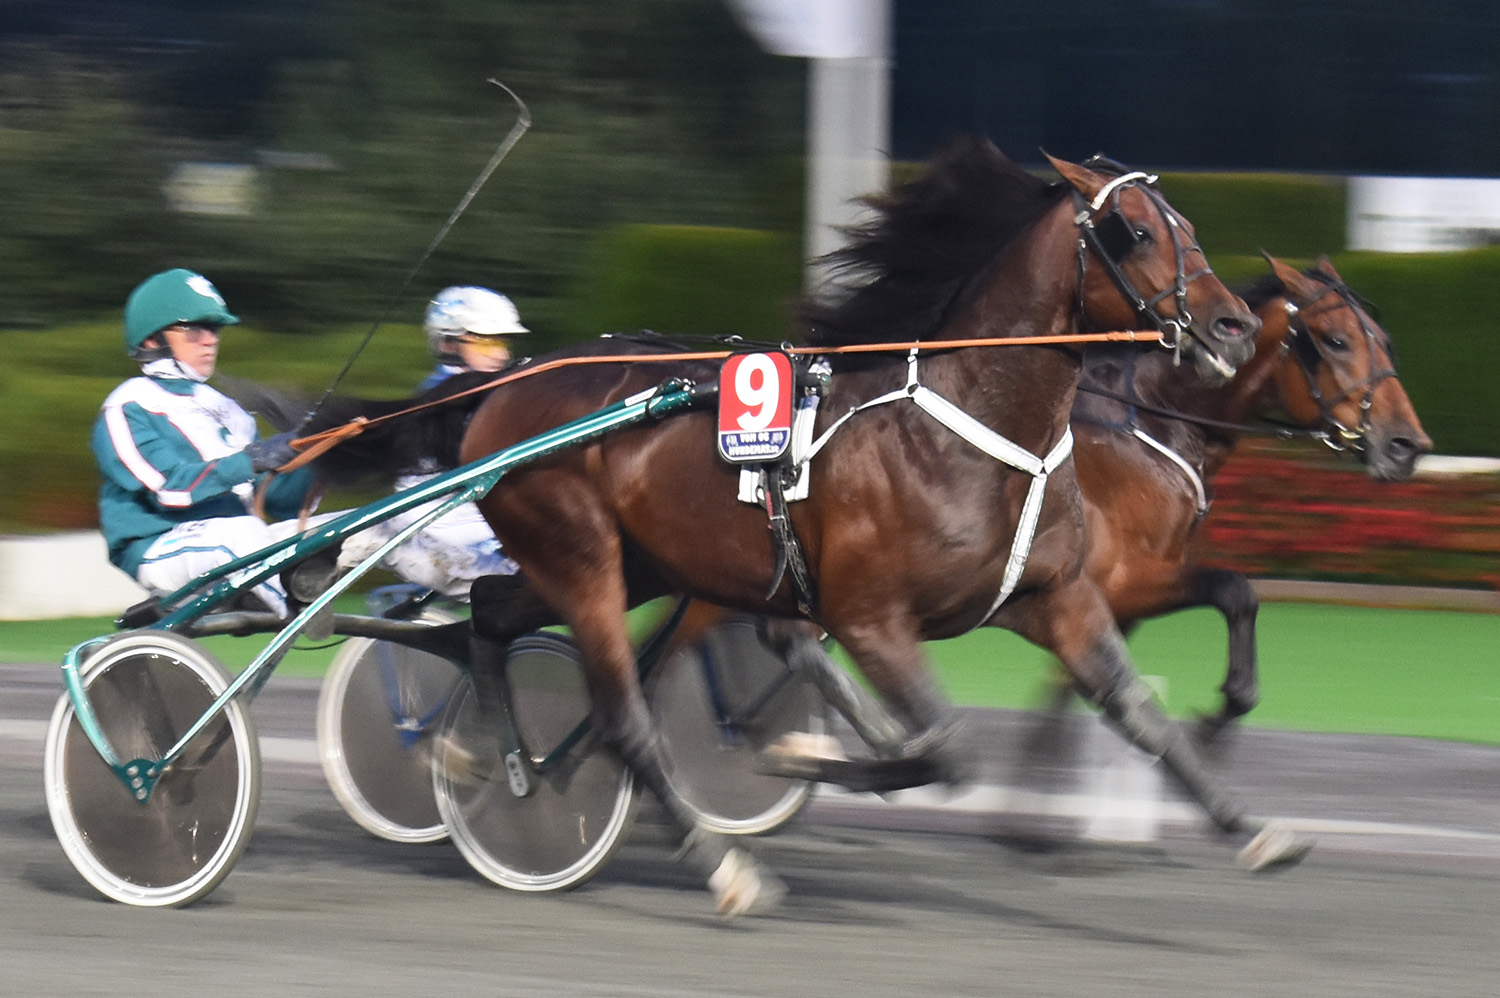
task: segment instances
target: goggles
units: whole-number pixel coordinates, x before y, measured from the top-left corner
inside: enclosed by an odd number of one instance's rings
[[[163,333],[174,331],[180,333],[186,341],[192,344],[200,344],[211,337],[217,339],[220,331],[221,326],[205,323],[175,323],[163,329]]]
[[[482,353],[496,354],[509,352],[508,340],[499,337],[485,336],[480,336],[473,334],[465,334],[452,339],[456,342],[462,343]]]

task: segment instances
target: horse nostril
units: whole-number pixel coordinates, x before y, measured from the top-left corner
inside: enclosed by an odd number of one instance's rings
[[[1384,448],[1387,457],[1404,465],[1414,461],[1421,452],[1421,448],[1415,441],[1408,437],[1396,436],[1388,440]]]
[[[1248,328],[1244,322],[1232,318],[1220,317],[1213,320],[1210,325],[1212,336],[1222,340],[1229,340],[1241,338],[1247,334]]]

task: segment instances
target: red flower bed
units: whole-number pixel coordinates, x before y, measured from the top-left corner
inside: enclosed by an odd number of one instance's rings
[[[1403,483],[1382,483],[1369,478],[1356,460],[1306,443],[1256,440],[1244,442],[1215,481],[1213,505],[1200,536],[1198,550],[1201,561],[1258,576],[1490,588],[1500,589],[1500,475],[1471,475],[1417,478]]]

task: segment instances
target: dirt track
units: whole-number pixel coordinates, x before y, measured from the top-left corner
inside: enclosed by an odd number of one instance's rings
[[[140,911],[101,900],[73,871],[53,838],[41,792],[37,724],[56,692],[51,673],[0,671],[0,893],[5,913],[0,939],[0,994],[201,994],[826,995],[868,994],[1492,996],[1500,976],[1500,793],[1500,751],[1423,742],[1245,734],[1222,772],[1258,810],[1332,822],[1305,865],[1270,877],[1236,870],[1231,853],[1165,803],[1158,842],[1131,846],[1079,843],[1042,847],[1031,833],[1059,818],[826,798],[790,830],[755,846],[792,889],[786,905],[774,916],[726,923],[711,914],[708,896],[671,858],[658,828],[648,822],[597,880],[570,895],[527,897],[480,881],[450,846],[400,846],[369,839],[342,815],[315,769],[298,762],[268,764],[261,816],[249,851],[225,883],[203,903],[184,911]],[[254,706],[263,735],[292,738],[310,733],[311,684],[277,683]],[[969,736],[1000,749],[984,761],[989,776],[1007,779],[1006,756],[1024,718],[978,714]]]
[[[757,851],[788,883],[791,896],[776,915],[727,923],[710,912],[708,895],[671,858],[659,828],[647,822],[599,877],[570,895],[528,896],[495,888],[472,873],[452,846],[398,846],[359,833],[306,762],[271,762],[252,848],[217,892],[184,912],[135,909],[102,900],[70,867],[53,837],[40,791],[38,726],[58,688],[50,671],[0,668],[0,883],[6,915],[0,934],[0,993],[203,995],[502,993],[506,995],[910,995],[924,993],[1016,993],[1020,995],[1493,995],[1500,972],[1500,835],[1498,750],[1448,744],[1246,732],[1223,773],[1259,810],[1331,820],[1307,864],[1270,877],[1248,875],[1169,799],[1161,811],[1161,839],[1147,845],[1041,844],[1034,834],[1059,816],[1007,815],[978,807],[824,798],[787,832],[755,844]],[[254,706],[263,734],[295,741],[311,732],[312,684],[277,681]],[[975,717],[968,735],[983,745],[986,779],[1017,781],[1011,757],[1027,720],[988,711]]]

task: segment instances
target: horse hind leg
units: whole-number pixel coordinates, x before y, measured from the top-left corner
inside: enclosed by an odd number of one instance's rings
[[[560,587],[555,605],[570,607],[569,621],[582,658],[593,705],[594,725],[605,745],[618,753],[638,781],[660,801],[668,819],[682,835],[681,856],[704,875],[722,913],[732,915],[761,912],[776,907],[786,890],[776,877],[762,868],[744,848],[730,845],[726,837],[703,828],[667,779],[658,735],[639,682],[635,657],[624,624],[626,597],[624,581],[617,562],[613,566],[592,564],[570,575],[576,584]]]
[[[963,753],[956,737],[960,727],[959,717],[933,680],[914,632],[888,620],[879,626],[842,628],[836,636],[893,714],[864,694],[845,675],[839,683],[826,671],[823,680],[835,695],[846,694],[844,707],[856,722],[855,727],[877,753],[874,760],[804,760],[806,772],[785,774],[838,784],[853,790],[880,792],[935,783],[958,784],[970,781],[972,761]],[[826,670],[838,668],[827,661],[817,666]],[[778,773],[782,762],[770,762]]]
[[[787,663],[789,669],[815,685],[825,701],[847,721],[857,737],[874,751],[878,757],[891,758],[901,755],[907,736],[905,729],[883,706],[831,659],[814,632],[814,628],[805,622],[762,617],[759,624],[762,640]]]

